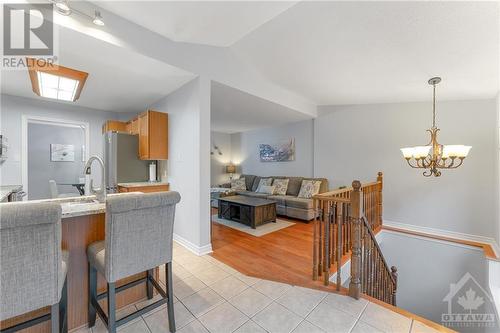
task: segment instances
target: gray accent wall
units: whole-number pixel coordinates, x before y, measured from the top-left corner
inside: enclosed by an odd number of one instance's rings
[[[51,198],[49,186],[49,180],[55,180],[58,184],[58,189],[59,193],[71,193],[78,197],[78,191],[73,186],[63,185],[61,184],[78,182],[79,177],[84,177],[82,172],[84,164],[82,161],[82,147],[85,143],[85,134],[83,128],[34,123],[28,123],[28,180],[29,196],[30,200]],[[74,161],[51,161],[51,144],[62,144],[73,145],[75,156]]]
[[[228,174],[225,173],[225,166],[232,162],[232,143],[231,139],[232,135],[227,133],[223,133],[211,131],[211,150],[214,154],[210,156],[211,158],[211,186],[214,187],[229,182],[230,179]],[[215,146],[219,147],[219,151],[213,148]],[[218,154],[220,150],[220,152],[222,155]]]
[[[319,107],[319,116],[315,121],[315,152],[314,173],[316,177],[328,177],[331,188],[351,184],[352,180],[374,181],[378,171],[384,172],[384,220],[464,234],[475,235],[491,239],[497,237],[498,211],[498,164],[497,155],[498,143],[496,99],[440,102],[437,105],[437,124],[440,129],[438,140],[443,144],[464,144],[473,146],[470,153],[460,168],[453,170],[444,170],[439,178],[425,178],[420,170],[410,168],[401,155],[400,148],[410,146],[427,144],[429,136],[426,131],[432,124],[432,103],[402,103]]]
[[[263,176],[276,175],[313,177],[314,149],[314,130],[313,119],[309,120],[286,124],[276,127],[231,134],[232,158],[233,162],[237,164],[241,173],[252,174]],[[282,162],[261,162],[259,156],[259,144],[280,142],[289,140],[294,137],[296,150],[294,161]]]

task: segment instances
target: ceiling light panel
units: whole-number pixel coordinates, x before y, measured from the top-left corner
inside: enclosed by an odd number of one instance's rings
[[[88,73],[65,67],[58,65],[47,66],[44,60],[36,60],[31,58],[27,58],[29,75],[31,80],[33,90],[38,96],[65,101],[76,101],[80,96],[82,90],[87,78]]]
[[[37,72],[38,76],[39,87],[40,95],[43,97],[62,100],[69,101],[73,100],[78,87],[79,82],[75,80],[42,72]]]

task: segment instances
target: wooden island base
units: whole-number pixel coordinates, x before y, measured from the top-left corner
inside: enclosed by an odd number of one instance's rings
[[[68,289],[68,329],[71,330],[87,325],[88,321],[88,267],[86,251],[88,245],[96,241],[105,239],[105,213],[99,214],[65,218],[62,219],[62,248],[69,251],[69,261],[67,277]],[[116,301],[118,309],[146,298],[146,289],[145,284],[140,284],[116,294]],[[1,329],[7,328],[16,324],[50,312],[48,306],[47,308],[38,310],[25,315],[2,321],[0,324]],[[25,333],[50,333],[50,322],[45,322],[19,332]],[[144,273],[140,273],[132,277],[118,281],[117,287],[131,281],[136,280],[147,275]],[[105,278],[98,273],[98,281],[99,293],[104,292],[106,288]],[[103,309],[107,310],[106,299],[100,302]],[[155,278],[158,279],[159,273],[158,268],[155,271]]]

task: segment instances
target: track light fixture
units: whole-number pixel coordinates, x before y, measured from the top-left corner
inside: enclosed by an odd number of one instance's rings
[[[76,13],[82,16],[89,18],[92,22],[94,24],[98,26],[104,26],[105,24],[100,12],[101,11],[95,10],[94,15],[95,16],[91,16],[83,12],[77,10],[73,8],[69,5],[69,0],[51,0],[51,2],[54,3],[55,8],[56,6],[57,13],[62,14],[60,15],[68,16],[72,14],[72,13]]]
[[[71,13],[72,12],[67,0],[56,0],[54,3],[54,4],[56,8],[57,12],[65,16],[69,16]]]
[[[101,15],[99,11],[95,10],[95,15],[93,21],[94,24],[99,26],[103,26],[105,25]]]

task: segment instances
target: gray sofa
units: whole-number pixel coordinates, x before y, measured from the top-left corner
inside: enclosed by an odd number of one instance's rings
[[[313,200],[311,199],[298,198],[297,196],[301,188],[302,180],[321,180],[320,193],[328,191],[328,180],[324,178],[291,177],[281,176],[270,176],[262,177],[254,175],[241,174],[240,178],[245,178],[246,190],[242,190],[236,191],[237,194],[252,197],[262,198],[276,201],[277,210],[277,214],[293,218],[309,221],[314,218]],[[261,178],[285,179],[289,179],[289,182],[286,195],[271,195],[256,192],[259,182]],[[221,187],[230,187],[230,184],[225,184]]]

